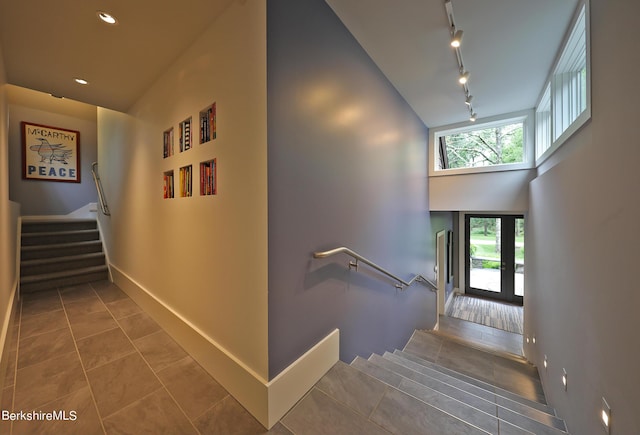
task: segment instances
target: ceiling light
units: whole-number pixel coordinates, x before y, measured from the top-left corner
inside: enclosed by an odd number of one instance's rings
[[[469,119],[470,119],[471,122],[475,122],[477,118],[477,117],[476,113],[472,112]]]
[[[469,72],[463,71],[459,77],[459,83],[462,84],[466,84],[469,78]]]
[[[548,360],[547,355],[544,355],[543,365],[546,370],[548,367]]]
[[[87,85],[88,83],[89,82],[84,79],[80,78],[75,78],[74,81],[79,84],[83,85]]]
[[[468,95],[465,101],[465,105],[466,104],[470,106],[473,99],[473,96],[469,95],[469,97]]]
[[[104,22],[108,24],[113,25],[117,23],[117,19],[113,16],[105,12],[99,11],[96,12],[97,16]]]
[[[568,376],[566,371],[563,367],[562,383],[565,391],[567,391],[568,380]]]
[[[532,340],[533,344],[536,344],[536,337],[534,336],[533,335]]]
[[[452,47],[456,48],[460,47],[463,35],[463,31],[459,30],[454,33],[454,34],[450,43]]]
[[[611,433],[610,432],[611,420],[611,410],[607,402],[603,396],[602,400],[601,421],[605,429],[607,434]]]

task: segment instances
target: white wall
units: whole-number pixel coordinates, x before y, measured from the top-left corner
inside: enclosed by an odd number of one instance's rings
[[[261,382],[268,382],[267,325],[267,176],[266,103],[266,21],[265,2],[234,2],[174,64],[169,67],[126,115],[101,108],[98,113],[99,138],[98,153],[99,169],[112,217],[100,217],[110,258],[117,276],[140,290],[187,323],[210,343]],[[194,197],[163,200],[163,171],[174,169],[178,189],[178,168],[188,164],[194,165]],[[177,132],[179,123],[191,115],[193,123],[195,148],[180,154],[177,133],[174,156],[163,159],[163,131],[171,127]],[[199,162],[217,157],[218,169],[218,195],[199,196]],[[198,113],[215,101],[217,105],[217,140],[199,145]]]
[[[540,370],[548,400],[567,421],[570,434],[603,434],[599,419],[601,397],[605,397],[612,409],[612,434],[640,434],[640,418],[637,399],[640,388],[638,331],[640,327],[637,265],[640,236],[638,229],[640,178],[638,167],[640,162],[635,101],[630,96],[638,93],[621,77],[622,71],[634,71],[640,68],[640,52],[636,49],[640,34],[636,18],[640,15],[640,5],[636,2],[612,2],[605,0],[591,0],[592,60],[592,120],[566,143],[561,153],[544,164],[539,177],[531,183],[529,218],[527,222],[527,291],[525,297],[525,333],[537,336],[536,344],[526,345],[526,355],[541,369],[545,353],[550,361],[548,370]],[[568,390],[564,391],[560,381],[563,367],[568,372]],[[623,34],[624,38],[611,38],[615,34]]]
[[[4,385],[5,371],[8,358],[6,354],[9,335],[12,330],[12,310],[14,306],[14,297],[17,293],[16,242],[17,226],[20,209],[18,204],[9,201],[8,128],[8,110],[6,78],[2,50],[0,45],[0,241],[0,371],[0,397]]]
[[[510,171],[441,176],[429,176],[429,206],[431,211],[465,211],[519,213],[525,212],[528,207],[528,184],[535,176],[535,170],[516,170]]]

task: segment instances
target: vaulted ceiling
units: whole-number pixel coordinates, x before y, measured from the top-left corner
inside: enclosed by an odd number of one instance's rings
[[[22,1],[0,0],[0,37],[8,83],[125,112],[179,55],[234,1],[244,2],[248,0],[135,0],[36,0]],[[464,31],[462,50],[465,65],[471,75],[468,85],[474,99],[474,108],[480,118],[534,107],[537,98],[576,6],[578,0],[452,0],[456,26]],[[455,54],[449,45],[450,31],[443,0],[325,0],[429,128],[467,120],[468,114],[461,87],[457,82],[458,69]],[[96,12],[102,10],[112,13],[120,20],[116,26],[108,26],[97,19]],[[75,77],[87,78],[89,85],[82,86],[74,82]]]

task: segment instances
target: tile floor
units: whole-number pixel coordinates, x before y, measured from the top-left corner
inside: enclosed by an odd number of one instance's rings
[[[2,409],[16,412],[36,410],[45,412],[59,410],[76,412],[76,420],[38,421],[0,421],[0,433],[9,435],[48,434],[172,434],[240,434],[245,435],[268,433],[261,425],[116,285],[105,281],[23,296],[16,324],[12,328],[13,349],[9,353],[10,360],[1,401]],[[290,434],[279,422],[269,433]]]
[[[493,350],[507,352],[519,356],[523,356],[523,337],[522,335],[483,325],[476,323],[442,315],[439,322],[439,332],[474,343],[474,345]]]

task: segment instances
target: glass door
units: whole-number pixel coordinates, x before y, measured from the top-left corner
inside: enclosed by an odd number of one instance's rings
[[[522,216],[500,215],[467,215],[465,221],[465,233],[466,261],[465,272],[467,293],[521,304],[524,292],[524,220]]]

